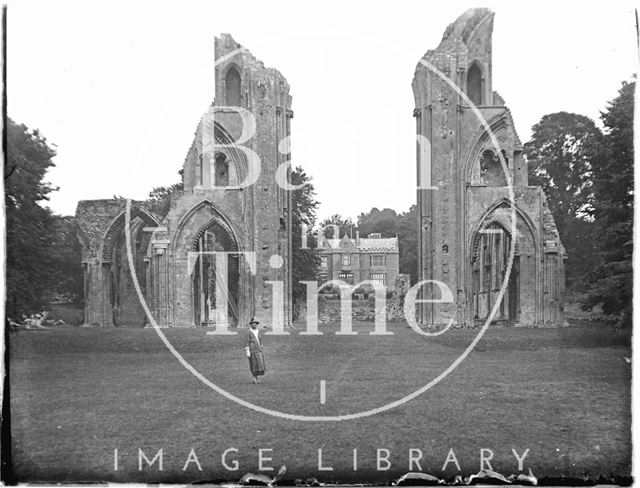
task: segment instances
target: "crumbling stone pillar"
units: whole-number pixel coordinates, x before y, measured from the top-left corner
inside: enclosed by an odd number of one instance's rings
[[[148,258],[151,281],[147,293],[149,297],[150,307],[157,325],[162,326],[167,326],[171,325],[170,311],[170,293],[168,251],[170,241],[167,237],[167,231],[166,227],[159,227],[155,229],[151,242],[150,255]]]

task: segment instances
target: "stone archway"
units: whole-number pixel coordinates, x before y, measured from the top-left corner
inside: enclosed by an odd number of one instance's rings
[[[192,249],[195,254],[195,261],[191,275],[192,287],[194,322],[196,326],[203,325],[214,325],[220,320],[226,320],[226,326],[237,326],[240,316],[239,308],[240,292],[240,266],[239,255],[234,253],[238,251],[238,244],[233,236],[218,220],[214,218],[201,228],[193,240]],[[221,315],[215,312],[221,304],[223,311],[226,307],[226,312]],[[214,254],[224,251],[225,257]],[[222,304],[217,303],[220,299],[224,300]],[[227,272],[223,273],[226,266]]]
[[[505,279],[512,245],[512,236],[500,224],[493,222],[477,233],[471,256],[472,288],[472,320],[485,322],[496,304]],[[507,287],[494,316],[492,322],[517,323],[519,316],[519,252],[515,253]]]
[[[118,327],[144,327],[147,321],[145,312],[141,305],[135,289],[127,253],[125,229],[125,216],[122,212],[111,224],[103,239],[102,250],[103,281],[106,287],[109,324]],[[137,279],[143,294],[147,296],[147,284],[148,278],[146,257],[152,233],[144,231],[144,227],[155,227],[159,224],[150,214],[136,207],[132,207],[130,231],[133,262]]]
[[[519,208],[515,209],[516,224],[514,229],[511,223],[514,214],[509,203],[503,200],[490,207],[478,224],[469,244],[468,264],[469,262],[467,302],[470,322],[485,322],[497,301],[499,291],[503,286],[512,245],[515,238],[513,262],[506,289],[492,322],[510,324],[516,323],[530,325],[535,324],[540,292],[537,277],[537,261],[538,251],[537,242],[530,220]]]

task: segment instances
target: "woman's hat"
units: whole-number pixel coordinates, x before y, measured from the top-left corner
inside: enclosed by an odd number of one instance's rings
[[[252,324],[259,324],[260,322],[254,317],[251,318],[249,323]]]

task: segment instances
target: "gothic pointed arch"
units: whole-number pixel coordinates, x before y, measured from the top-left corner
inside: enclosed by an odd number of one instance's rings
[[[493,321],[513,323],[517,323],[525,309],[527,315],[535,314],[537,297],[531,295],[528,290],[534,289],[538,273],[537,264],[539,254],[537,235],[530,217],[507,198],[503,198],[488,207],[473,227],[468,245],[468,253],[469,273],[468,277],[469,289],[468,299],[470,318],[475,321],[485,321],[493,314]],[[513,221],[515,215],[515,226]]]
[[[225,102],[227,106],[239,107],[241,106],[242,92],[242,82],[240,72],[236,66],[232,64],[229,67],[225,75],[225,95],[226,99]]]
[[[230,326],[236,326],[243,318],[243,298],[240,291],[247,287],[244,265],[240,258],[240,251],[245,249],[241,235],[227,215],[210,200],[205,199],[192,206],[182,217],[177,225],[172,240],[172,253],[179,265],[178,271],[180,278],[176,284],[176,291],[183,297],[180,302],[186,301],[191,305],[181,313],[189,315],[195,325],[213,325],[223,320]],[[225,254],[219,256],[218,251]]]
[[[120,212],[112,221],[105,232],[102,241],[100,253],[102,274],[105,291],[107,323],[118,327],[144,327],[146,323],[146,316],[136,293],[131,291],[138,287],[143,295],[147,294],[148,277],[146,272],[148,251],[152,233],[145,230],[148,226],[154,228],[159,226],[159,222],[154,216],[139,205],[132,205],[130,212],[130,226],[127,230],[125,211]],[[131,261],[129,257],[129,248],[127,244],[127,231],[131,239]]]
[[[494,151],[502,151],[503,147],[496,148],[493,143],[491,135],[498,136],[500,132],[508,130],[509,124],[509,119],[506,112],[502,112],[489,119],[487,123],[489,130],[483,126],[479,128],[469,144],[463,162],[463,172],[466,184],[472,184],[472,175],[474,167],[479,162],[482,152],[488,148]]]
[[[220,250],[230,251],[231,252],[239,250],[239,245],[232,231],[217,218],[213,217],[210,221],[203,225],[201,227],[195,234],[191,247],[193,251],[197,250],[199,244],[205,233],[210,231],[214,233],[218,238]]]
[[[101,252],[101,257],[103,262],[111,262],[115,244],[124,230],[125,224],[125,211],[123,211],[115,217],[109,225],[102,239]],[[146,225],[152,227],[159,226],[160,222],[150,213],[138,205],[132,205],[130,211],[130,216],[132,221],[137,218],[142,221]]]
[[[227,325],[237,326],[240,316],[239,308],[241,284],[239,246],[237,241],[234,237],[218,218],[214,217],[197,231],[193,239],[191,248],[193,257],[190,261],[193,265],[190,275],[192,286],[193,317],[195,325],[203,325],[216,324],[223,322]]]
[[[513,227],[511,218],[513,213],[512,206],[515,211],[516,219],[516,232],[522,233],[523,224],[531,238],[533,243],[533,247],[537,250],[539,245],[538,238],[538,232],[530,216],[519,207],[512,204],[511,198],[505,197],[496,201],[487,207],[480,217],[472,227],[472,231],[470,234],[469,246],[471,246],[481,230],[492,222],[497,222],[511,235]],[[517,226],[521,223],[520,227]]]
[[[214,125],[214,138],[218,146],[213,156],[214,166],[221,156],[224,156],[226,169],[228,173],[225,179],[229,186],[238,185],[247,178],[248,168],[245,154],[234,145],[234,139],[230,132],[219,122],[215,120]],[[214,171],[219,168],[214,167]]]
[[[178,223],[171,239],[173,252],[178,252],[178,246],[184,248],[185,244],[187,249],[193,250],[193,238],[205,227],[214,219],[217,223],[216,225],[220,227],[229,238],[229,240],[238,243],[239,247],[241,242],[239,230],[235,227],[231,218],[223,211],[208,199],[204,199],[193,206],[181,217]],[[192,238],[189,238],[187,234],[191,234]],[[196,220],[196,215],[200,215]]]

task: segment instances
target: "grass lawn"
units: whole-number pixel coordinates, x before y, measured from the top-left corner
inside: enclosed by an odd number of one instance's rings
[[[447,478],[459,473],[453,461],[441,472],[451,448],[464,475],[479,471],[481,449],[492,450],[491,467],[506,474],[519,472],[512,448],[520,455],[530,449],[523,462],[525,471],[530,467],[537,476],[630,475],[630,408],[631,356],[629,334],[615,332],[601,324],[587,323],[559,329],[495,328],[488,331],[464,362],[450,375],[426,393],[397,408],[366,418],[337,422],[301,422],[272,417],[234,403],[210,389],[179,364],[152,329],[102,329],[66,328],[11,331],[10,343],[12,450],[15,473],[19,481],[88,481],[193,482],[199,480],[239,479],[245,472],[258,470],[258,450],[263,448],[263,466],[288,466],[287,479],[316,477],[324,481],[391,481],[409,469],[409,449],[421,450],[420,469]],[[240,336],[208,337],[203,329],[164,329],[169,340],[194,367],[214,383],[241,398],[264,407],[298,415],[343,415],[378,407],[401,398],[429,382],[462,353],[478,331],[452,330],[437,338],[422,338],[401,323],[388,326],[394,336],[369,336],[372,324],[355,326],[358,336],[335,336],[336,325],[321,326],[324,336],[266,337],[266,384],[252,385]],[[163,471],[156,464],[138,471],[138,449],[150,458],[163,448]],[[377,449],[388,449],[390,470],[377,470]],[[221,454],[232,447],[226,463],[231,467],[237,459],[238,471],[230,471],[222,465]],[[320,403],[320,381],[326,381],[326,404]],[[318,449],[322,449],[323,466],[334,470],[318,472]],[[193,461],[183,470],[192,448],[203,471]],[[114,470],[114,449],[118,449],[118,471]],[[357,449],[357,472],[353,468],[353,449]]]

